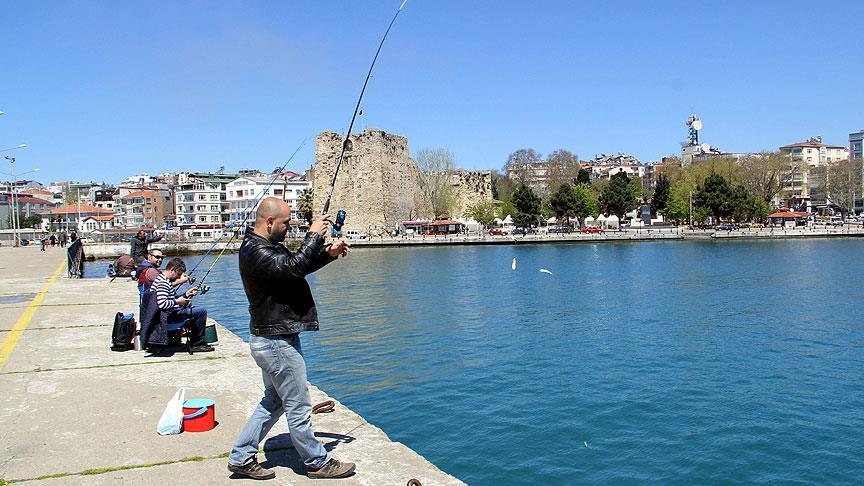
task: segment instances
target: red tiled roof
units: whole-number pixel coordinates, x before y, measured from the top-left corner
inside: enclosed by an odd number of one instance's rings
[[[140,197],[157,197],[158,195],[157,191],[147,190],[142,190],[140,191],[133,192],[119,199],[122,199]]]
[[[88,215],[92,214],[101,215],[115,214],[112,210],[105,209],[86,204],[70,204],[66,205],[63,205],[53,209],[41,212],[42,215],[66,214],[71,213],[80,213],[83,215]]]
[[[35,188],[31,188],[21,192],[21,194],[28,194],[33,195],[37,194],[42,195],[53,196],[53,194],[55,194],[50,191],[42,189]]]
[[[46,200],[29,195],[20,194],[16,194],[15,199],[17,204],[23,203],[26,204],[39,204],[44,205],[53,206],[54,202]]]
[[[839,149],[843,149],[848,148],[843,146],[835,146],[826,144],[811,142],[800,142],[780,147],[781,149],[786,148],[804,147],[809,148],[820,148]]]
[[[88,215],[90,216],[83,217],[82,220],[87,219],[93,219],[99,221],[110,221],[114,219],[114,216],[110,215]]]
[[[437,220],[427,223],[431,226],[456,225],[460,225],[463,223],[457,222],[459,221],[447,220]]]
[[[780,211],[769,215],[768,218],[802,218],[811,216],[811,214],[807,212],[798,212]]]

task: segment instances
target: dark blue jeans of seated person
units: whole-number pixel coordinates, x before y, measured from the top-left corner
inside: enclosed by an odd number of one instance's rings
[[[170,324],[188,321],[188,327],[192,332],[191,342],[192,346],[204,345],[204,336],[207,318],[207,310],[201,307],[184,307],[174,311],[168,316],[168,323]]]

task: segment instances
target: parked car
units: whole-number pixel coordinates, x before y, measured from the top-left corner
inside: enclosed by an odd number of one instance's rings
[[[580,229],[582,233],[602,233],[603,231],[602,229],[598,227],[588,226],[584,226]]]
[[[344,237],[345,237],[349,239],[365,239],[369,236],[365,233],[357,230],[347,230],[343,232]]]
[[[572,228],[568,226],[552,226],[548,228],[548,233],[553,233],[557,234],[570,233],[572,230]]]
[[[832,216],[828,222],[829,225],[836,226],[843,226],[844,223],[841,217],[833,216]]]
[[[736,229],[734,225],[730,224],[720,224],[715,227],[715,230],[722,231],[732,231]]]
[[[517,228],[513,230],[512,234],[514,235],[518,235],[533,234],[537,232],[535,228]]]
[[[504,236],[509,234],[508,231],[504,230],[500,228],[493,228],[488,231],[489,236]]]

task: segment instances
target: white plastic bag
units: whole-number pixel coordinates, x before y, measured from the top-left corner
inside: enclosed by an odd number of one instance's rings
[[[181,387],[177,391],[172,398],[167,404],[165,409],[157,425],[157,433],[160,435],[166,435],[179,434],[181,431],[183,415],[182,405],[185,398],[185,388]]]

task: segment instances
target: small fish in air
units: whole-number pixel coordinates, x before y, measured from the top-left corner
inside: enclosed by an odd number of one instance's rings
[[[512,270],[516,270],[516,258],[514,257],[511,264],[511,268]]]
[[[540,268],[542,269],[539,269],[539,272],[548,273],[546,274],[552,275],[553,273],[549,270],[544,268]]]

